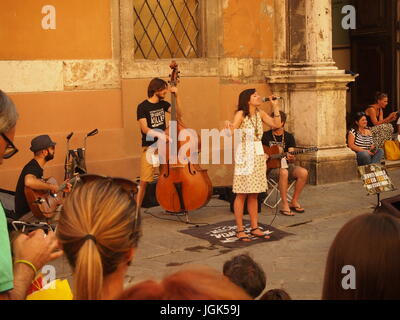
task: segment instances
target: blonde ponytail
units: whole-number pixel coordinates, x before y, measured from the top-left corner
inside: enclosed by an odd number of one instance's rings
[[[100,178],[93,181],[84,183],[76,187],[74,191],[67,197],[58,225],[57,234],[67,258],[73,270],[74,283],[73,287],[74,299],[81,300],[93,300],[102,299],[102,293],[104,277],[115,272],[118,266],[128,254],[131,248],[136,247],[140,236],[140,218],[135,216],[136,206],[132,197],[122,186],[111,179]]]
[[[74,300],[97,300],[101,299],[101,296],[103,284],[103,268],[100,254],[95,244],[91,240],[87,240],[79,250],[74,271],[74,291],[75,293]]]

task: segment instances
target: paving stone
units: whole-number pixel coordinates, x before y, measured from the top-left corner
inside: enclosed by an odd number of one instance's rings
[[[376,203],[376,197],[367,196],[359,180],[350,182],[319,186],[306,186],[300,201],[306,212],[292,217],[283,216],[264,206],[259,219],[261,223],[270,223],[274,219],[273,226],[294,234],[279,241],[266,242],[235,250],[209,244],[209,242],[178,232],[190,226],[179,221],[177,217],[165,215],[161,208],[145,209],[143,215],[143,235],[133,262],[125,277],[126,286],[151,278],[160,279],[167,274],[179,269],[188,264],[203,264],[221,271],[224,262],[237,254],[248,253],[263,267],[267,275],[267,289],[283,287],[294,299],[320,299],[322,290],[325,264],[329,248],[339,229],[352,218],[364,213],[372,212],[372,208]],[[234,215],[229,210],[229,203],[213,198],[208,206],[190,214],[190,221],[197,223],[202,222],[210,224],[233,219]],[[71,279],[71,271],[65,258],[61,258],[54,262],[58,275]],[[389,172],[393,182],[400,181],[400,170]],[[383,194],[382,198],[398,195],[398,191]],[[172,220],[172,221],[161,220],[160,217]]]

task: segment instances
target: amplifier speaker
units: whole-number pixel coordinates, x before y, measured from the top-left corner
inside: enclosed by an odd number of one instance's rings
[[[156,198],[156,188],[157,182],[155,179],[155,181],[147,183],[146,190],[142,203],[142,207],[145,208],[149,208],[159,206],[159,204]]]

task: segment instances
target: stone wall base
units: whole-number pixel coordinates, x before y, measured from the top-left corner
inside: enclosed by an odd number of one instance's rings
[[[339,149],[335,149],[321,150],[312,154],[306,154],[297,157],[300,165],[309,171],[309,179],[308,183],[314,185],[343,182],[358,179],[357,166],[354,152],[346,148],[341,148]]]

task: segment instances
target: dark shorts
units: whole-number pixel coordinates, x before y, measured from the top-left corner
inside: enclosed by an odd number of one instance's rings
[[[299,167],[299,166],[294,165],[293,163],[289,163],[288,166],[288,170],[289,174],[288,178],[291,180],[296,178],[294,176],[293,174],[295,169]],[[271,169],[268,174],[268,176],[275,178],[276,178],[277,181],[279,178],[279,174],[280,168],[274,168],[276,169]]]

